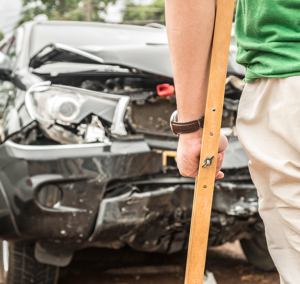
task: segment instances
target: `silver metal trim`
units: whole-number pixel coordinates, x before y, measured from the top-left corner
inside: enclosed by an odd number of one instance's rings
[[[130,99],[129,97],[125,96],[119,99],[117,106],[115,110],[111,131],[114,134],[123,135],[127,135],[127,132],[124,125],[123,120],[128,103]]]
[[[43,53],[47,54],[49,52],[45,52],[45,49],[52,49],[52,50],[56,48],[71,52],[80,56],[85,57],[91,60],[94,60],[96,64],[97,63],[103,64],[104,62],[104,60],[103,59],[99,57],[89,53],[70,46],[58,43],[53,43],[45,45],[41,50],[40,50],[31,57],[30,62],[30,63],[35,60],[38,55],[42,55],[40,54]],[[41,66],[44,65],[46,64],[41,64]]]
[[[84,57],[86,57],[90,59],[94,60],[100,63],[103,63],[104,61],[103,59],[99,57],[86,52],[75,48],[70,46],[58,43],[56,43],[53,45],[57,47],[58,48],[59,48],[75,53]]]
[[[6,283],[8,270],[9,268],[9,245],[7,241],[3,240],[1,246],[2,244],[2,265],[3,271],[1,271],[3,284],[4,283]]]
[[[23,145],[12,142],[14,141],[8,140],[4,143],[4,144],[9,146],[20,150],[33,151],[38,151],[43,150],[47,151],[52,150],[74,149],[78,149],[79,148],[83,149],[88,148],[97,148],[101,147],[113,145],[112,144],[111,142],[103,143],[96,143],[82,144],[78,144],[58,145],[43,146],[29,145]]]
[[[50,121],[46,120],[38,115],[34,109],[30,94],[34,91],[42,90],[46,90],[50,88],[51,84],[51,82],[49,81],[45,81],[43,82],[37,83],[31,86],[27,91],[25,95],[25,105],[30,116],[32,120],[41,120],[45,122],[49,122]]]

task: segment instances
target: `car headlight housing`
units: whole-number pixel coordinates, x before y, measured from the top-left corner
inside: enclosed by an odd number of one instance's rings
[[[57,117],[59,121],[66,122],[73,122],[76,118],[80,112],[81,104],[80,106],[79,100],[75,100],[77,99],[70,96],[71,97],[65,97],[55,96],[51,99],[49,99],[49,103],[50,104],[46,105],[47,110],[47,113],[49,113],[53,115],[53,117]]]
[[[112,134],[123,135],[127,134],[123,121],[127,105],[129,101],[129,97],[103,93],[86,90],[72,87],[53,85],[49,82],[43,82],[32,87],[27,91],[25,101],[27,109],[31,118],[37,120],[45,129],[49,129],[54,125],[60,125],[64,126],[77,125],[81,124],[84,119],[90,115],[94,115],[105,121],[110,125],[111,125],[110,130]]]

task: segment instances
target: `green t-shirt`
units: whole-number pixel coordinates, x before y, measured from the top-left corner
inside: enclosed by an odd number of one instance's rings
[[[300,0],[238,0],[235,28],[235,33],[238,45],[237,58],[237,62],[246,67],[246,76],[245,81],[250,82],[262,77],[284,77],[300,75]]]

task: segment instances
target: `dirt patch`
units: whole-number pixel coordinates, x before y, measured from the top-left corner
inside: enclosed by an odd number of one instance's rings
[[[278,273],[274,272],[270,273],[263,272],[255,268],[248,263],[244,255],[238,241],[233,244],[229,244],[229,243],[219,247],[209,249],[207,260],[207,269],[213,272],[218,284],[237,284],[241,283],[250,284],[280,284]]]
[[[186,255],[182,253],[167,256],[154,253],[146,253],[136,252],[128,249],[115,251],[107,250],[89,249],[89,251],[79,252],[70,266],[61,270],[61,276],[59,284],[150,284],[184,284],[184,266],[186,259]],[[213,272],[218,284],[279,284],[279,280],[278,273],[268,273],[262,272],[249,265],[240,247],[239,242],[232,244],[228,244],[215,248],[209,249],[207,259],[207,270]],[[139,273],[132,273],[132,270],[128,269],[131,274],[107,274],[103,272],[110,268],[122,268],[122,270],[127,267],[160,266],[173,265],[175,267],[182,266],[182,272],[176,268],[176,272],[170,273],[147,274]],[[84,257],[84,253],[89,255]],[[141,272],[142,268],[137,270]]]

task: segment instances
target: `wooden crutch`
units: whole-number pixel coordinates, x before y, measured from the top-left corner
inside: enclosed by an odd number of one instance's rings
[[[186,271],[185,280],[185,284],[203,284],[210,220],[213,195],[218,148],[223,107],[225,86],[229,49],[231,33],[233,14],[235,0],[218,0],[216,11],[215,23],[210,66],[208,88],[202,146],[199,168],[198,179],[196,180],[193,207],[189,243]]]

